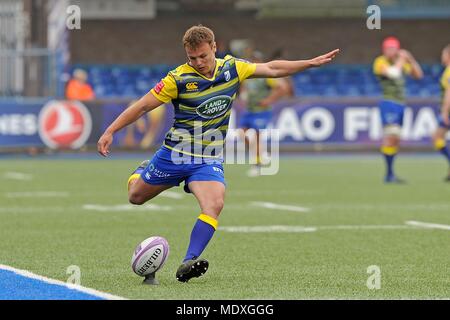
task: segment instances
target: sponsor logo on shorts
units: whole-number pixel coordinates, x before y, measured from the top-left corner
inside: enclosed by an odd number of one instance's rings
[[[212,167],[214,171],[219,172],[223,174],[223,170],[220,168],[216,167]]]
[[[148,168],[148,170],[145,174],[146,179],[150,179],[153,175],[153,177],[162,178],[166,178],[171,176],[170,174],[162,171],[156,168],[155,167],[153,163],[151,163]]]

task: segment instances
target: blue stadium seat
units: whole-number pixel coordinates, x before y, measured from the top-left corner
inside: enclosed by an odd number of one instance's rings
[[[379,96],[382,92],[376,77],[373,73],[371,65],[344,65],[334,64],[323,68],[311,69],[293,76],[295,94],[299,96],[325,96],[329,97],[338,96]],[[146,93],[175,66],[166,64],[148,65],[118,65],[76,64],[71,67],[71,72],[76,68],[81,68],[87,71],[89,75],[89,81],[93,86],[97,97],[137,97]],[[440,64],[423,64],[424,76],[423,80],[406,79],[406,92],[408,96],[426,97],[440,95],[439,81],[443,68]]]

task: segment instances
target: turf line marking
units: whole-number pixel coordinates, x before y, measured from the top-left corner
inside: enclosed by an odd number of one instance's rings
[[[0,207],[0,213],[5,213],[3,212],[10,213],[19,214],[24,213],[45,212],[49,213],[50,212],[60,212],[68,209],[75,210],[75,207],[52,206],[40,207],[34,206],[32,207],[24,206],[11,206],[7,207]]]
[[[438,224],[425,222],[415,221],[407,221],[404,223],[408,225],[415,226],[425,228],[437,229],[446,230],[450,230],[450,225]]]
[[[228,232],[237,233],[255,233],[276,232],[287,232],[287,233],[291,232],[296,233],[313,232],[318,231],[316,227],[291,226],[290,226],[274,225],[270,226],[223,226],[218,228],[219,230]]]
[[[19,172],[5,172],[3,176],[7,179],[17,180],[26,181],[32,180],[33,176],[30,174],[23,173]]]
[[[90,288],[79,285],[68,283],[58,280],[35,274],[29,271],[15,268],[5,265],[0,264],[0,269],[13,272],[19,275],[24,277],[33,279],[44,282],[50,284],[61,286],[65,287],[72,290],[76,290],[87,294],[99,297],[104,299],[111,300],[125,300],[127,299],[122,297],[103,292]]]
[[[5,196],[9,198],[13,198],[32,197],[40,198],[49,197],[68,197],[70,193],[66,192],[48,191],[38,191],[36,192],[9,192],[5,193]]]
[[[227,232],[238,233],[263,233],[274,232],[297,233],[314,232],[324,230],[387,230],[410,229],[420,229],[414,226],[400,225],[347,225],[325,226],[304,226],[272,225],[267,226],[221,226],[217,229]]]
[[[139,206],[130,204],[112,205],[105,205],[89,204],[85,204],[81,207],[85,210],[99,211],[103,212],[120,211],[150,211],[148,210],[157,211],[170,211],[172,208],[169,206],[162,206],[154,204],[148,204]]]
[[[406,229],[418,229],[410,226],[400,225],[336,225],[334,226],[322,226],[316,227],[320,230],[384,230],[382,229],[386,230],[393,229],[391,230]]]
[[[172,199],[181,199],[185,196],[184,195],[177,192],[169,191],[164,191],[158,196],[160,196]]]
[[[257,202],[252,202],[250,203],[251,205],[270,209],[281,210],[285,211],[304,212],[308,212],[312,209],[309,208],[297,206],[289,205],[278,204],[270,202],[261,202],[255,201]]]

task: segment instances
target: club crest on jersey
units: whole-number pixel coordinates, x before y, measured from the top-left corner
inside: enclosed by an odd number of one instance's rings
[[[198,89],[198,82],[190,82],[186,84],[186,90],[189,91],[197,91]]]
[[[231,104],[232,100],[229,96],[223,95],[213,97],[205,101],[197,107],[196,111],[198,115],[203,118],[210,119],[218,117],[226,113],[229,108]]]
[[[224,74],[225,76],[225,80],[228,81],[231,79],[231,75],[229,70],[227,70],[227,72],[226,70]]]

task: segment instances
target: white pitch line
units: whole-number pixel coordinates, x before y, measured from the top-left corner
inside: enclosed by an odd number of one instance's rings
[[[415,228],[410,226],[402,225],[337,225],[333,226],[322,226],[316,227],[320,230],[381,230],[383,229],[387,230],[392,229],[398,230],[399,229],[417,229]]]
[[[302,212],[308,212],[312,209],[309,208],[297,206],[289,205],[278,204],[269,202],[261,202],[255,201],[250,203],[252,204],[250,205],[271,209],[287,211]]]
[[[416,221],[407,221],[404,223],[408,225],[415,226],[425,228],[437,229],[446,230],[450,230],[450,225],[439,224],[431,223]]]
[[[5,172],[3,176],[7,179],[18,180],[27,181],[32,180],[33,176],[30,174],[23,173],[19,172]]]
[[[169,191],[164,191],[158,196],[160,196],[173,199],[181,199],[185,196],[184,195],[177,192]]]
[[[226,232],[239,233],[265,233],[274,232],[293,233],[297,233],[314,232],[324,230],[387,230],[410,229],[419,229],[413,226],[401,225],[346,225],[324,226],[302,226],[271,225],[267,226],[222,226],[218,229]]]
[[[276,232],[282,232],[287,233],[291,232],[295,233],[312,232],[318,231],[316,227],[291,226],[274,225],[270,226],[227,226],[219,227],[218,229],[223,231],[235,233],[255,233]]]
[[[162,206],[154,204],[148,204],[140,206],[132,205],[133,204],[111,205],[105,205],[89,204],[85,204],[81,207],[85,210],[99,211],[103,212],[122,211],[150,211],[148,210],[157,211],[168,211],[172,209],[170,206]]]
[[[35,274],[29,271],[15,268],[5,265],[0,264],[0,269],[10,271],[22,276],[29,278],[34,279],[48,283],[65,287],[69,289],[76,290],[82,292],[102,298],[110,300],[125,300],[127,299],[122,297],[113,295],[90,288],[79,285],[64,282],[59,280],[48,278],[47,277]]]
[[[70,193],[66,192],[48,191],[38,191],[36,192],[9,192],[5,193],[5,196],[9,198],[13,198],[34,197],[38,198],[51,197],[68,197]]]
[[[34,207],[18,206],[9,206],[7,207],[0,207],[0,213],[10,213],[17,214],[28,213],[43,212],[47,213],[54,212],[63,212],[69,210],[79,210],[79,208],[72,207],[54,206],[39,207],[35,206]]]

